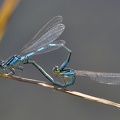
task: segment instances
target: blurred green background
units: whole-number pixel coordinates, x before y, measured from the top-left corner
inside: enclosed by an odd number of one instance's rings
[[[0,45],[0,59],[5,60],[14,54],[19,54],[22,48],[38,31],[45,24],[52,18],[58,15],[62,15],[64,19],[63,23],[66,25],[66,29],[59,39],[63,39],[67,41],[66,46],[72,50],[73,52],[70,63],[69,63],[68,67],[78,70],[86,70],[106,72],[120,72],[120,53],[119,55],[120,47],[120,0],[54,0],[23,0],[18,6],[9,22],[5,35]],[[120,110],[116,108],[97,103],[96,103],[66,94],[39,86],[31,84],[23,83],[0,78],[0,120],[65,120],[120,120]],[[120,103],[120,95],[119,97],[120,86],[114,86],[99,84],[87,78],[77,76],[76,82],[73,86],[69,87],[69,89],[85,93],[91,95],[111,100]],[[53,66],[57,65],[61,65],[67,56],[67,52],[62,48],[61,49],[45,54],[31,57],[40,65],[52,76],[54,76],[52,72]],[[23,77],[33,78],[45,81],[48,81],[42,74],[31,65],[24,65]],[[3,0],[1,0],[0,2],[1,4]]]

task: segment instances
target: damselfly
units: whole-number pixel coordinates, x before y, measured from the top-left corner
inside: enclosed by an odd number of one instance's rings
[[[77,76],[86,77],[90,78],[90,79],[95,81],[99,83],[107,84],[112,85],[120,85],[120,73],[109,73],[101,72],[97,72],[82,70],[74,70],[70,68],[65,68],[68,63],[70,59],[70,53],[67,59],[60,67],[56,66],[55,66],[53,70],[54,74],[55,74],[59,76],[63,79],[64,83],[65,84],[61,86],[64,87],[65,87],[73,85],[75,82],[76,75]],[[67,78],[71,78],[69,82],[68,83]],[[64,46],[62,47],[66,48],[69,52],[69,49]]]
[[[59,83],[60,82],[55,82],[53,78],[49,75],[34,61],[29,59],[31,56],[35,55],[49,52],[57,49],[63,46],[64,46],[65,42],[64,40],[55,40],[62,34],[63,30],[64,32],[65,26],[66,25],[62,24],[63,19],[62,16],[56,16],[47,23],[32,39],[32,40],[27,43],[22,49],[21,53],[19,54],[14,55],[7,60],[5,61],[1,60],[1,63],[0,68],[4,70],[8,70],[8,68],[11,72],[8,74],[15,74],[15,69],[18,69],[23,70],[23,67],[19,65],[22,63],[23,64],[33,64],[48,80],[54,84],[61,87],[65,86]],[[65,65],[62,65],[61,68],[63,68],[66,66],[66,62]],[[68,50],[67,48],[66,50]],[[62,73],[62,69],[61,70]]]

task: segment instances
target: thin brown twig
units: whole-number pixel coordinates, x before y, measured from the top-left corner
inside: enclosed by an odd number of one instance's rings
[[[6,78],[7,79],[14,80],[18,81],[23,82],[34,84],[41,85],[41,86],[57,90],[58,91],[66,93],[72,95],[83,98],[84,99],[96,102],[103,104],[110,105],[108,106],[113,106],[119,108],[120,108],[120,104],[118,103],[112,102],[112,101],[101,98],[96,97],[85,94],[79,92],[73,91],[67,89],[63,89],[53,85],[54,84],[47,83],[43,81],[31,79],[19,77],[17,76],[13,76],[6,74],[0,74],[0,77]]]

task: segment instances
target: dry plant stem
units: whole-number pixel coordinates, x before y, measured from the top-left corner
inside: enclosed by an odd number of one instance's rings
[[[1,77],[9,79],[18,81],[23,82],[25,82],[33,84],[41,85],[41,86],[57,90],[68,94],[83,98],[87,100],[93,101],[96,102],[103,104],[109,105],[112,106],[119,108],[120,108],[120,104],[118,103],[113,102],[105,99],[92,96],[78,92],[74,91],[66,90],[68,89],[63,89],[53,85],[54,84],[46,83],[47,82],[32,79],[17,77],[19,76],[13,76],[6,74],[0,74],[0,78]]]

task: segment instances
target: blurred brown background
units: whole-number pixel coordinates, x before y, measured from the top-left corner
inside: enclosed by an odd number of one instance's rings
[[[73,52],[71,60],[68,66],[74,69],[78,69],[95,71],[110,72],[120,72],[120,17],[120,1],[118,0],[63,0],[25,0],[20,2],[19,6],[18,6],[8,24],[6,32],[0,45],[0,59],[4,60],[8,58],[14,54],[18,54],[22,48],[38,31],[45,24],[52,18],[58,15],[62,15],[64,19],[63,23],[67,26],[64,32],[59,38],[67,41],[66,46],[72,50]],[[31,84],[23,83],[18,82],[0,78],[0,120],[65,120],[119,120],[120,116],[120,110],[113,107],[108,106],[96,103],[55,91]],[[114,86],[99,84],[87,78],[77,77],[76,82],[73,86],[69,87],[69,89],[78,91],[95,96],[100,97],[114,101],[120,103],[120,86]],[[52,73],[52,67],[56,65],[61,65],[67,56],[67,52],[61,48],[61,49],[45,54],[31,57],[32,59],[42,66],[51,76],[55,76]],[[24,71],[22,76],[47,81],[47,79],[37,70],[31,65],[24,65]],[[3,0],[0,0],[1,5]]]

